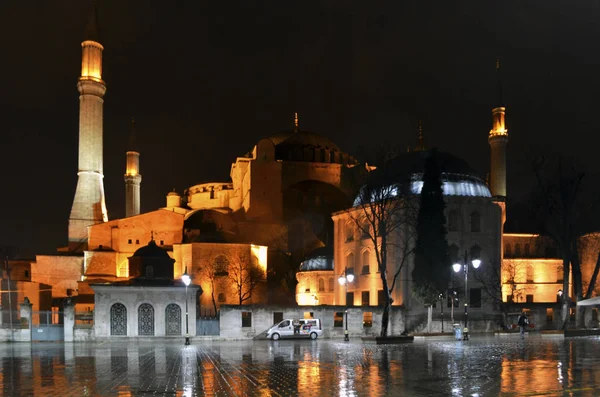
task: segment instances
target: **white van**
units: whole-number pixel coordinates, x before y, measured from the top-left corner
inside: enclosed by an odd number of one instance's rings
[[[278,340],[281,338],[307,338],[316,339],[322,335],[321,323],[319,319],[285,319],[270,328],[267,332],[267,338],[271,338],[273,340]]]

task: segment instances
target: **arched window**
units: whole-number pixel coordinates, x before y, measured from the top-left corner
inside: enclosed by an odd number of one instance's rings
[[[524,257],[529,257],[530,253],[530,246],[527,242],[524,246]]]
[[[346,241],[353,241],[354,239],[354,224],[351,222],[347,222],[345,226],[345,237]]]
[[[146,266],[145,273],[146,277],[148,278],[152,278],[154,277],[153,266]]]
[[[123,336],[127,336],[127,309],[122,303],[116,303],[111,306],[110,313],[110,323],[111,335]]]
[[[448,219],[448,231],[458,231],[459,229],[459,212],[456,210],[452,210],[449,212]]]
[[[481,255],[482,251],[481,247],[477,245],[473,245],[470,250],[470,260],[481,259]]]
[[[138,309],[138,336],[154,336],[154,310],[153,306],[147,303],[141,304]]]
[[[354,274],[355,260],[354,255],[355,254],[351,253],[347,255],[346,260],[346,265],[348,273],[350,273]]]
[[[228,273],[228,269],[229,261],[226,256],[222,255],[218,255],[213,261],[213,267],[215,276],[227,275]]]
[[[319,278],[318,281],[318,291],[321,292],[325,292],[325,285],[324,280],[323,278]]]
[[[166,335],[181,335],[181,308],[176,304],[169,304],[165,310],[165,331]]]
[[[512,248],[510,243],[506,243],[505,245],[505,249],[504,253],[506,257],[511,257],[512,255]]]
[[[370,272],[370,263],[369,265],[370,259],[370,255],[369,251],[364,251],[362,254],[362,269],[361,274],[369,274]]]
[[[366,218],[365,218],[361,220],[361,229],[360,231],[361,235],[361,239],[369,239],[371,235],[370,232],[370,224]]]
[[[334,280],[333,278],[329,278],[328,283],[328,290],[329,292],[333,292],[334,290]]]
[[[477,212],[473,212],[471,215],[470,219],[471,223],[471,232],[480,232],[481,230],[481,226],[480,222],[481,222],[480,216]]]
[[[455,244],[453,244],[449,246],[449,251],[448,249],[450,261],[451,265],[459,262],[459,247]]]

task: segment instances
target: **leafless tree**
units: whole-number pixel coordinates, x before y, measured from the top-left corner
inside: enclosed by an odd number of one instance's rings
[[[382,156],[383,162],[378,168],[366,166],[368,170],[365,183],[360,190],[354,207],[346,211],[361,234],[369,239],[374,251],[385,297],[380,336],[385,338],[388,333],[390,307],[393,302],[391,296],[401,271],[414,252],[414,244],[416,236],[415,227],[418,208],[418,197],[412,194],[410,175],[405,174],[406,170],[399,170],[387,156]],[[395,266],[391,266],[390,253],[393,249]],[[394,268],[393,272],[387,271]]]
[[[200,280],[202,280],[209,285],[210,289],[211,297],[214,310],[215,314],[217,313],[217,306],[215,298],[215,293],[217,285],[217,279],[218,275],[216,271],[216,263],[212,260],[213,255],[209,252],[201,261],[199,266],[196,271],[198,275]]]
[[[256,257],[250,254],[236,252],[227,255],[228,261],[227,277],[231,282],[239,301],[240,306],[246,301],[251,299],[259,284],[266,281],[266,276],[265,272],[260,266]]]

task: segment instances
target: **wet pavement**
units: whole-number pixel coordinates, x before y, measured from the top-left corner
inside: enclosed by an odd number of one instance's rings
[[[600,337],[567,338],[531,336],[522,341],[518,336],[498,337],[474,337],[469,341],[456,341],[448,339],[426,339],[400,345],[384,345],[364,344],[359,341],[326,340],[205,342],[194,341],[191,346],[182,346],[183,340],[123,341],[65,344],[60,343],[0,344],[0,396],[312,396],[600,396]]]

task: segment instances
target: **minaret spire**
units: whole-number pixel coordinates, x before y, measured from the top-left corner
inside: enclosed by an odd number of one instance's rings
[[[125,185],[126,213],[126,217],[134,216],[140,214],[140,186],[142,178],[140,171],[139,161],[140,155],[136,148],[136,128],[134,116],[132,117],[131,128],[130,132],[128,149],[126,153],[126,171],[124,177]]]
[[[298,114],[296,111],[294,114],[294,132],[296,132],[296,134],[299,130],[299,119]]]
[[[104,47],[98,42],[96,5],[94,1],[90,19],[85,35],[85,40],[81,43],[82,49],[82,61],[81,74],[78,80],[79,101],[80,105],[79,132],[78,181],[69,219],[68,237],[69,241],[69,251],[81,251],[87,249],[87,230],[88,226],[107,221],[108,217],[106,208],[103,181],[103,99],[107,87],[102,79],[102,54]]]

